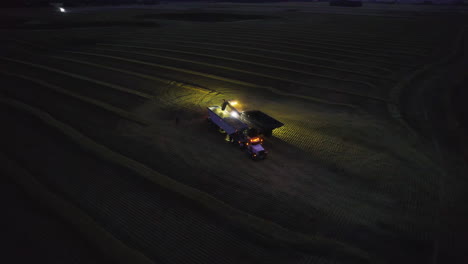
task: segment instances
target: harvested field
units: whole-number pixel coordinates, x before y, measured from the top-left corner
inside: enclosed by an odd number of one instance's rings
[[[99,246],[98,252],[122,263],[134,258],[143,263],[441,263],[464,263],[461,244],[465,230],[458,216],[464,217],[462,186],[468,186],[468,180],[462,177],[466,166],[450,148],[440,144],[431,119],[434,93],[445,99],[446,89],[431,87],[463,73],[444,74],[465,63],[466,18],[452,10],[440,12],[425,6],[392,6],[386,12],[383,5],[366,5],[352,12],[345,8],[310,3],[313,9],[303,3],[259,4],[200,3],[196,4],[169,4],[151,8],[76,8],[60,18],[45,12],[20,13],[7,17],[6,40],[0,44],[0,118],[5,125],[0,142],[4,155],[30,174],[50,192],[77,208],[115,245]],[[256,162],[224,140],[224,136],[206,123],[206,107],[220,104],[223,99],[239,99],[241,110],[259,109],[284,123],[263,143],[269,154],[268,159]],[[442,221],[454,223],[453,228],[442,227]],[[422,74],[438,80],[428,83]],[[40,25],[25,23],[32,20],[42,21]],[[433,65],[445,67],[443,72]],[[115,252],[123,254],[120,261]]]
[[[110,263],[112,263],[90,245],[89,241],[85,241],[79,233],[73,230],[72,226],[61,219],[40,204],[40,202],[31,203],[32,197],[21,188],[15,181],[6,176],[12,172],[2,166],[1,189],[1,194],[2,218],[0,221],[2,228],[2,241],[7,241],[10,243],[4,245],[4,249],[2,253],[2,258],[10,260],[15,259],[15,263],[28,263],[32,258],[44,260],[50,263]],[[24,254],[24,249],[28,249],[28,254]],[[2,163],[6,161],[2,154]],[[14,167],[11,163],[9,167]]]
[[[272,17],[257,15],[234,14],[226,13],[208,13],[192,12],[187,13],[171,13],[153,14],[145,14],[136,16],[137,18],[142,19],[156,19],[179,20],[185,21],[206,22],[229,22],[246,20],[250,20],[267,19]]]

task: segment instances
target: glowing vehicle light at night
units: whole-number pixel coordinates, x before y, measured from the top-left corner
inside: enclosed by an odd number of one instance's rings
[[[65,13],[66,12],[65,8],[61,7],[59,9],[60,12]]]
[[[284,126],[284,124],[262,112],[257,110],[244,111],[240,111],[232,105],[239,105],[238,101],[227,100],[223,99],[221,105],[216,105],[207,107],[208,113],[207,121],[216,128],[217,128],[219,132],[223,133],[226,141],[233,143],[237,145],[248,153],[251,159],[256,160],[263,160],[267,156],[268,150],[267,152],[261,143],[264,141],[263,136],[267,137],[272,135],[272,130]]]
[[[253,143],[260,142],[261,141],[260,138],[256,137],[254,138],[252,138],[249,140]]]

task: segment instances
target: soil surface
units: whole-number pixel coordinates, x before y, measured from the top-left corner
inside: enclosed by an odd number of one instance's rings
[[[300,3],[271,5],[207,3],[196,5],[161,5],[160,10],[133,8],[83,8],[59,18],[41,12],[12,16],[11,21],[36,20],[66,25],[96,23],[99,27],[37,30],[4,30],[9,38],[0,44],[0,97],[33,108],[29,111],[4,103],[0,104],[1,135],[0,142],[4,154],[19,164],[61,198],[79,207],[114,237],[156,263],[352,263],[358,252],[365,252],[371,263],[426,263],[448,259],[453,263],[462,263],[465,210],[465,167],[437,125],[447,121],[445,84],[455,84],[462,72],[450,70],[460,61],[449,60],[450,67],[435,68],[418,78],[411,78],[414,73],[450,55],[459,32],[466,22],[460,15],[449,15],[430,7],[391,6],[388,12],[379,5],[370,5],[351,11],[318,3],[313,9]],[[246,153],[225,141],[225,136],[206,122],[206,107],[220,104],[225,98],[240,101],[239,110],[260,110],[284,123],[263,144],[270,154],[266,160],[252,162]],[[88,149],[62,132],[34,116],[32,112],[45,113],[106,149],[146,166],[144,174],[124,162],[115,162]],[[200,204],[203,195],[181,195],[173,189],[181,183],[233,209],[214,212]],[[116,22],[140,23],[142,18],[157,19],[158,27],[101,26]],[[165,188],[146,178],[146,174],[161,175],[178,183]],[[278,226],[278,232],[262,233],[264,229],[256,219]],[[63,244],[79,252],[85,248],[80,244]],[[215,22],[221,20],[231,23],[198,23],[202,21]],[[401,110],[407,122],[400,119]],[[21,219],[23,214],[11,211]],[[290,12],[292,7],[302,12]]]

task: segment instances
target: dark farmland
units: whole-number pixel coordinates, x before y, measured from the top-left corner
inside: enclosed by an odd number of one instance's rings
[[[462,86],[466,69],[466,19],[454,10],[403,6],[386,9],[378,5],[367,5],[355,12],[322,4],[219,4],[165,4],[150,8],[77,8],[64,15],[43,9],[8,11],[2,31],[0,108],[3,125],[1,143],[5,164],[5,182],[20,193],[23,202],[61,223],[72,243],[56,243],[56,230],[44,228],[44,235],[54,238],[45,242],[32,234],[30,246],[54,263],[87,263],[107,261],[131,263],[464,263],[467,232],[466,187],[465,130]],[[223,99],[239,99],[243,109],[260,109],[286,124],[264,142],[271,155],[259,163],[249,160],[243,152],[224,142],[223,137],[206,124],[206,107],[220,103]],[[44,216],[31,213],[28,233],[34,234]],[[11,212],[11,221],[26,226],[25,213]],[[72,250],[69,261],[34,244],[58,251]],[[26,179],[34,179],[45,192],[31,193],[35,188]],[[43,197],[46,192],[64,204],[59,207]],[[11,207],[22,207],[18,199],[11,199]],[[28,174],[21,183],[15,175],[21,172]],[[70,221],[70,215],[78,215],[85,220]]]

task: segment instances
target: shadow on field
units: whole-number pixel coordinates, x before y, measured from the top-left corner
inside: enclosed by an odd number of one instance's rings
[[[277,18],[272,16],[254,15],[237,14],[221,13],[162,13],[158,14],[145,14],[136,16],[136,18],[143,19],[155,19],[178,20],[188,21],[203,22],[232,22],[244,20],[251,20],[270,19]]]

